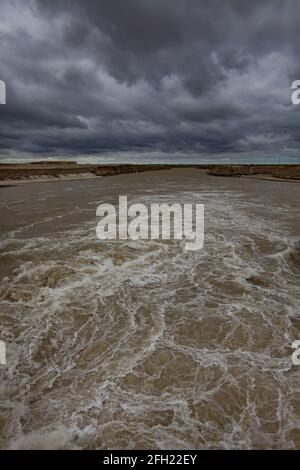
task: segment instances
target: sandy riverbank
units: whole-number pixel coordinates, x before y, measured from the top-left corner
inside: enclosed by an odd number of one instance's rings
[[[0,184],[3,185],[17,184],[26,182],[59,181],[57,180],[84,179],[108,176],[127,173],[133,173],[154,170],[159,170],[168,169],[172,167],[171,165],[130,165],[126,164],[122,165],[85,165],[74,162],[46,162],[43,161],[39,162],[20,164],[16,163],[6,164],[0,164]]]
[[[283,180],[300,180],[300,165],[288,165],[282,164],[284,165],[213,165],[209,166],[207,173],[211,175],[218,176],[242,176],[253,177],[261,179],[269,179],[274,180],[278,179]]]
[[[208,175],[228,177],[248,177],[269,180],[292,181],[300,181],[300,165],[190,165],[142,164],[90,165],[77,164],[76,162],[47,162],[41,161],[39,162],[20,164],[0,164],[0,186],[5,186],[25,183],[80,179],[86,179],[139,172],[159,170],[165,170],[175,168],[194,168],[198,170],[206,171]]]

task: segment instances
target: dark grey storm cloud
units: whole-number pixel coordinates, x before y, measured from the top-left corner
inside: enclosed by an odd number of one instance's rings
[[[42,156],[125,154],[179,154],[183,156],[232,154],[299,155],[300,108],[291,104],[291,82],[300,78],[299,55],[299,32],[300,4],[299,0],[263,0],[247,2],[242,0],[74,0],[0,0],[0,78],[7,82],[7,106],[0,105],[0,158],[19,155]],[[282,133],[286,125],[289,132]]]

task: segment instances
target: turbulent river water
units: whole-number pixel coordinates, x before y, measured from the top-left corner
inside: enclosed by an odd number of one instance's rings
[[[24,184],[17,187],[0,188],[1,251],[0,258],[0,339],[6,342],[8,364],[0,366],[0,447],[14,449],[238,449],[277,449],[300,448],[300,367],[292,364],[292,342],[300,338],[299,288],[300,282],[299,204],[300,188],[298,183],[264,181],[242,178],[225,178],[206,176],[202,171],[182,169],[102,178],[95,180]],[[205,245],[200,251],[185,251],[184,241],[99,241],[95,235],[97,205],[101,202],[116,203],[119,195],[127,195],[129,203],[176,202],[205,203]]]

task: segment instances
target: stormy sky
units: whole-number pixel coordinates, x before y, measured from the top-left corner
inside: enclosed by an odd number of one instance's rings
[[[291,83],[300,78],[300,2],[296,0],[253,0],[248,2],[239,0],[78,0],[0,0],[0,78],[7,84],[7,105],[0,105],[0,160],[70,157],[81,158],[117,156],[126,160],[133,156],[142,159],[147,156],[179,158],[184,162],[191,158],[218,158],[225,155],[239,155],[246,159],[256,155],[270,156],[279,155],[299,157],[300,125],[300,107],[291,103]]]

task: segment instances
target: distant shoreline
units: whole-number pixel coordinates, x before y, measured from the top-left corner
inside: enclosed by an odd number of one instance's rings
[[[215,165],[159,164],[126,164],[96,165],[90,164],[86,165],[63,161],[57,162],[39,161],[41,162],[25,163],[21,164],[17,163],[0,163],[0,186],[13,186],[26,183],[77,180],[94,179],[98,177],[112,176],[121,174],[173,169],[178,168],[193,168],[196,170],[205,170],[208,175],[228,177],[242,177],[255,178],[272,181],[280,181],[295,182],[300,181],[300,165],[292,164],[256,165],[243,165],[223,164]]]

